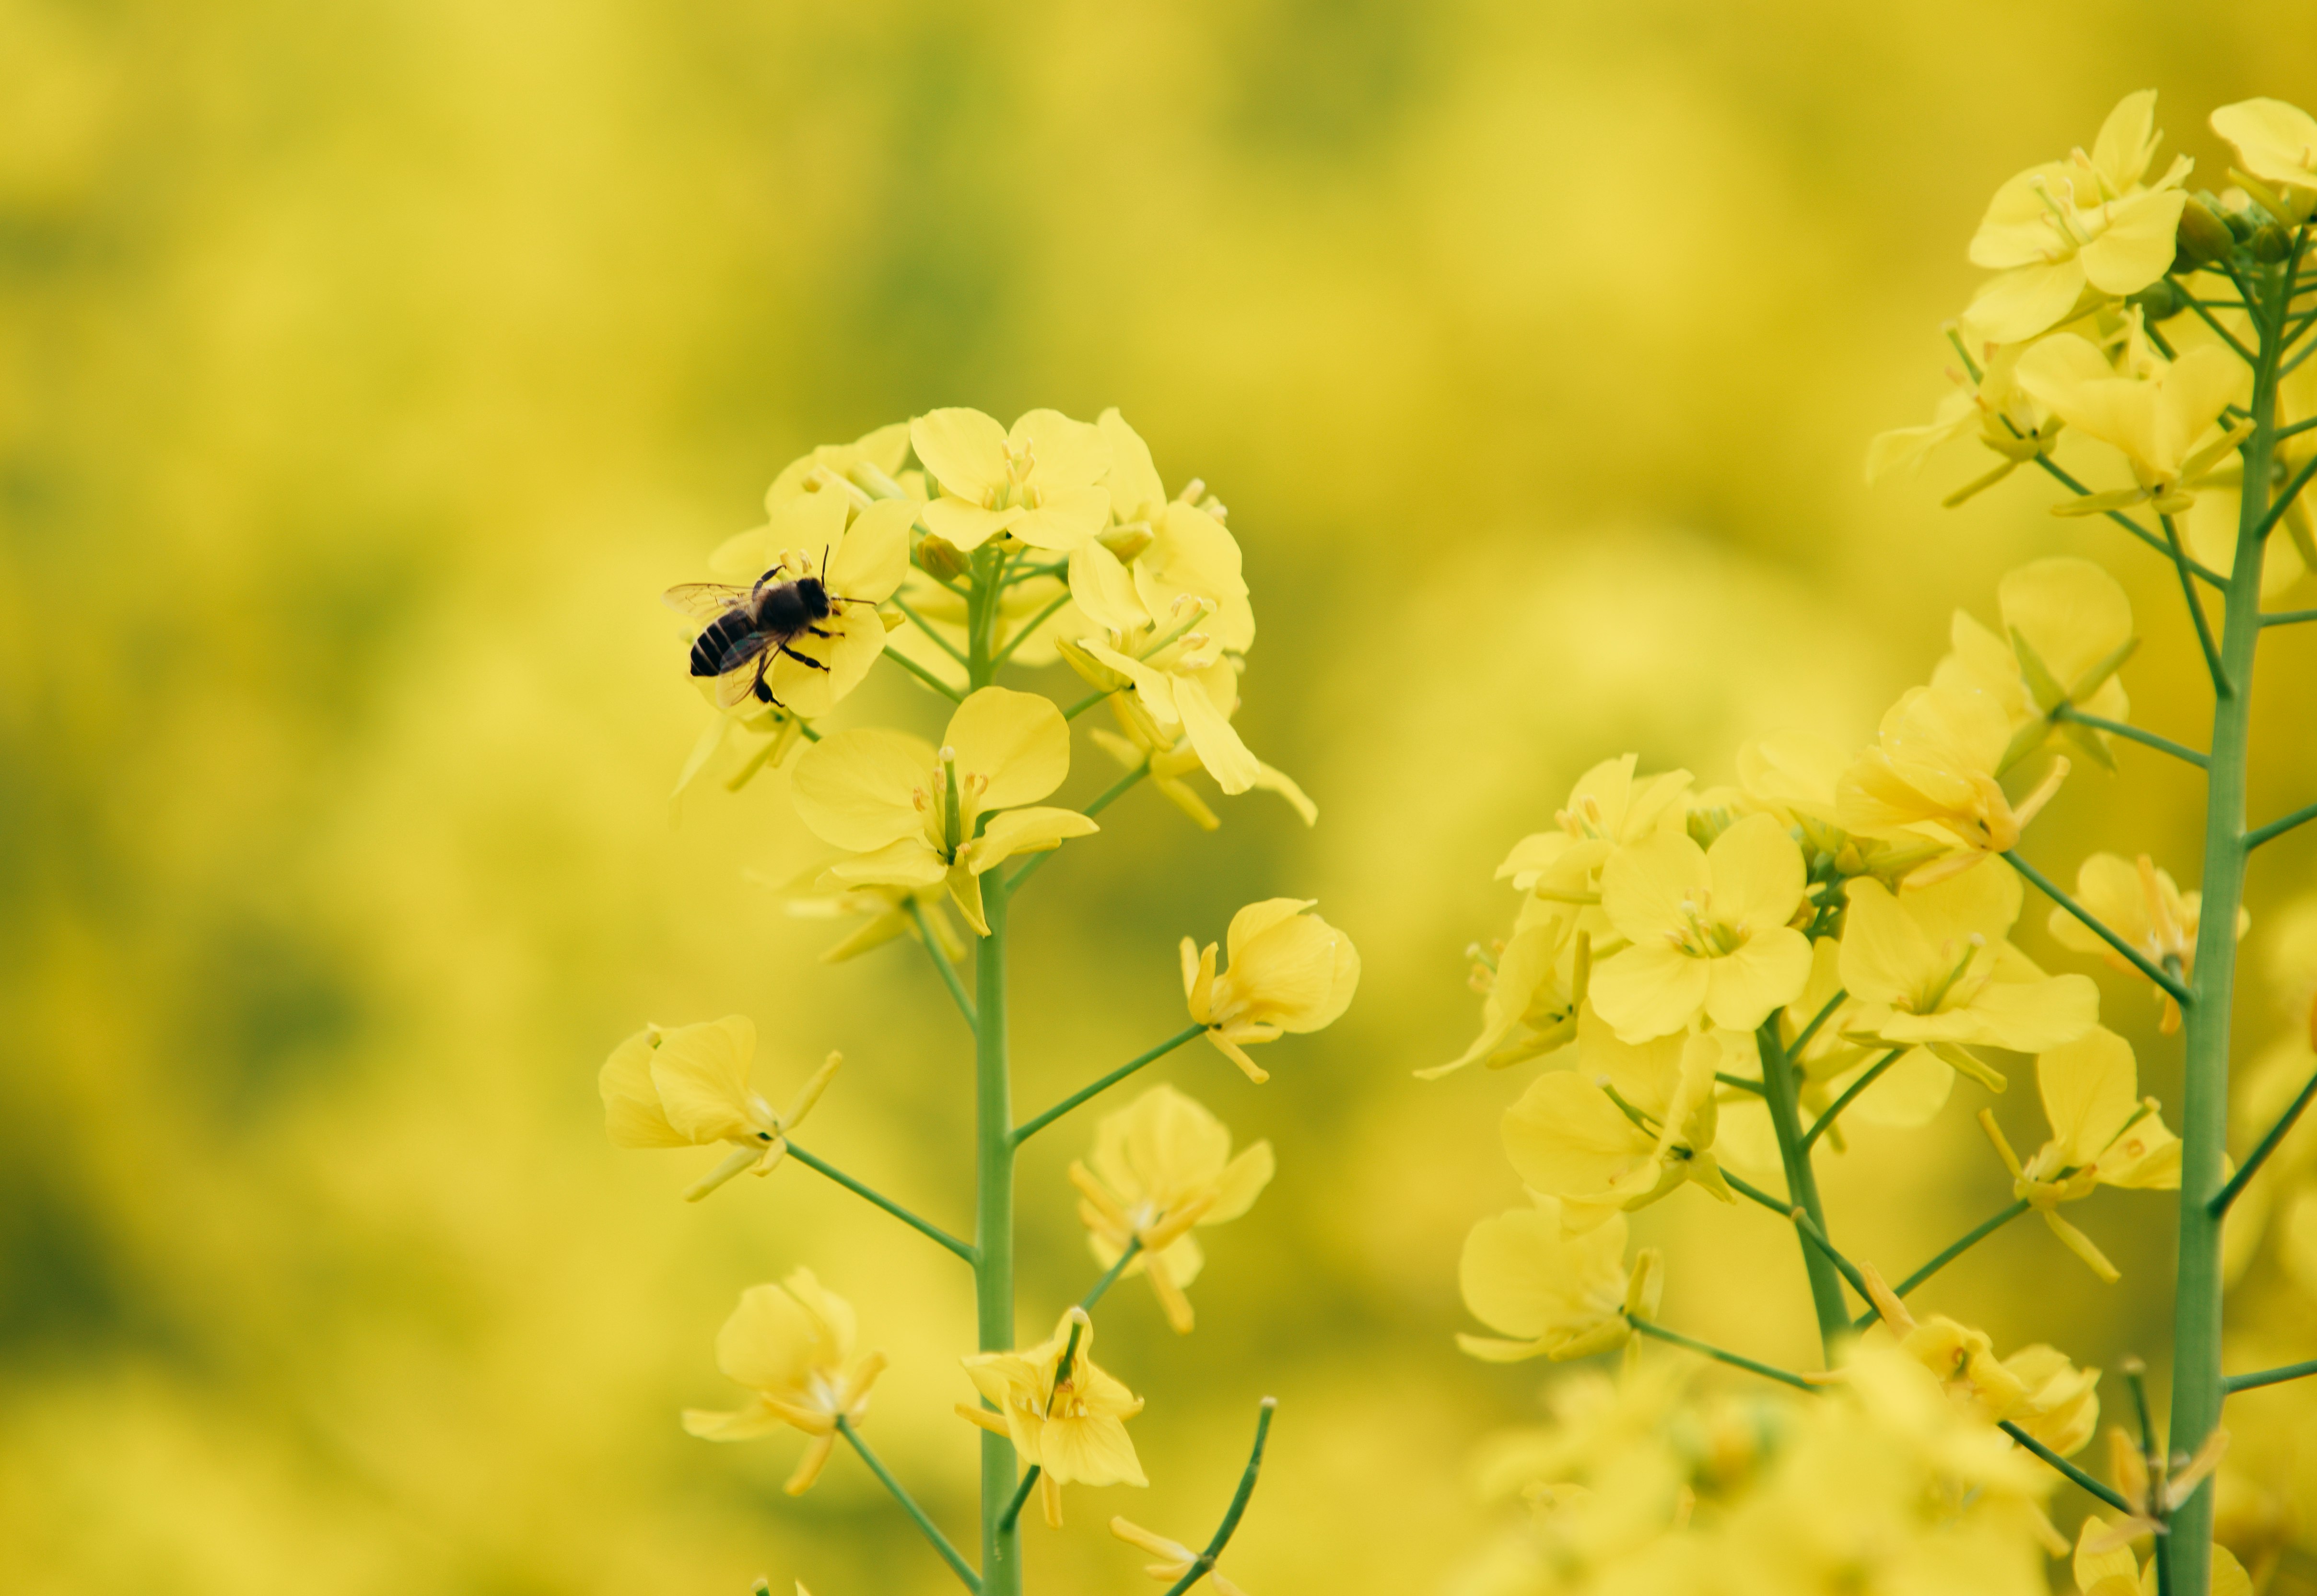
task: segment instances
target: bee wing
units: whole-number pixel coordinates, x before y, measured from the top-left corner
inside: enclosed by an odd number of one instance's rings
[[[672,609],[693,619],[703,622],[711,621],[751,596],[752,589],[721,584],[702,582],[679,585],[666,590],[662,600]]]
[[[720,707],[731,708],[756,696],[772,660],[775,657],[774,638],[767,633],[754,633],[726,652],[727,667],[718,677],[716,697]]]

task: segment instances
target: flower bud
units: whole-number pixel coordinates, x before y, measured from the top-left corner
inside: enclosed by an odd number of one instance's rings
[[[2271,264],[2284,261],[2291,253],[2291,241],[2288,233],[2283,227],[2272,222],[2260,226],[2254,233],[2250,242],[2250,250],[2256,259]]]
[[[940,536],[928,533],[920,540],[916,550],[916,561],[920,569],[939,581],[953,582],[968,575],[971,569],[965,554],[954,545]]]
[[[2178,228],[2176,269],[2190,269],[2226,258],[2235,247],[2235,236],[2216,209],[2204,198],[2192,196],[2186,202]]]
[[[1111,528],[1098,534],[1096,540],[1123,564],[1129,564],[1152,543],[1153,534],[1147,523],[1139,522]]]
[[[1074,640],[1057,638],[1055,643],[1058,651],[1078,674],[1090,685],[1104,691],[1114,693],[1131,685],[1129,678],[1096,659]]]
[[[2141,309],[2147,322],[2160,322],[2180,314],[2187,309],[2185,296],[2169,278],[2160,277],[2145,288],[2129,296],[2125,302]],[[2191,262],[2185,267],[2176,259],[2176,270],[2193,269],[2199,262]],[[2184,241],[2181,255],[2187,256],[2187,248]],[[2184,223],[2183,240],[2187,236]]]

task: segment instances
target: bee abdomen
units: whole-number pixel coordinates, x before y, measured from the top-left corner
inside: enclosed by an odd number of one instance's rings
[[[728,670],[741,647],[755,630],[746,609],[737,609],[716,618],[702,630],[693,644],[690,658],[690,674],[695,677],[717,677]]]

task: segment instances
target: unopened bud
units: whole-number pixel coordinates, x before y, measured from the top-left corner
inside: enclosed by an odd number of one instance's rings
[[[2152,323],[2164,321],[2182,313],[2187,309],[2186,298],[2169,278],[2160,278],[2155,282],[2127,298],[2126,303],[2142,310],[2146,321]],[[2189,270],[2201,262],[2192,262],[2184,267],[2176,258],[2176,270]]]
[[[1151,545],[1153,534],[1147,523],[1135,522],[1108,529],[1097,535],[1096,540],[1123,564],[1131,562]]]
[[[928,533],[919,541],[915,551],[916,561],[920,569],[939,581],[953,582],[968,575],[971,568],[966,555],[954,545],[940,536]]]
[[[1129,679],[1090,653],[1078,642],[1066,638],[1056,638],[1055,644],[1057,650],[1078,674],[1090,685],[1105,692],[1114,693],[1130,685]]]
[[[2291,238],[2286,229],[2277,223],[2268,223],[2258,228],[2250,241],[2250,248],[2256,259],[2271,264],[2285,261],[2292,252]]]
[[[2201,197],[2190,197],[2184,207],[2178,229],[2176,269],[2193,268],[2226,258],[2232,251],[2237,238],[2221,215]]]

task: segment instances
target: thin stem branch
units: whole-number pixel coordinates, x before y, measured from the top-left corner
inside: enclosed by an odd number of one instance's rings
[[[2216,695],[2223,699],[2233,696],[2234,689],[2222,658],[2221,651],[2191,578],[2187,558],[2172,516],[2160,513],[2159,518],[2168,544]]]
[[[2256,533],[2256,537],[2266,537],[2273,529],[2304,489],[2317,473],[2317,455],[2313,455],[2294,476],[2289,479],[2269,507]]]
[[[1035,631],[1071,599],[1071,594],[1066,589],[1029,621],[1020,627],[1007,642],[993,655],[991,661],[992,668],[1006,662]]]
[[[2109,733],[2165,753],[2201,769],[2207,768],[2210,762],[2205,755],[2171,740],[2127,723],[2086,713],[2067,704],[2062,704],[2053,713],[2053,719],[2067,721]]]
[[[2160,537],[2121,511],[2104,511],[2106,517],[2169,560],[2176,560],[2175,554]],[[2089,497],[2092,489],[2046,457],[2039,455],[2035,462],[2048,474],[2081,497]],[[2189,559],[2187,568],[2200,579],[2215,587],[2226,587],[2226,578],[2198,562]]]
[[[906,901],[922,943],[969,1028],[978,1025],[974,1004],[965,990],[962,979],[943,950],[920,902],[913,893]]]
[[[2317,819],[2317,803],[2313,803],[2246,833],[2243,845],[2248,852],[2313,819]]]
[[[2135,968],[2186,1008],[2195,1000],[2189,988],[2146,957],[2015,852],[2006,851],[2001,856],[2051,900],[2105,941]]]
[[[883,658],[890,660],[953,703],[962,703],[965,695],[926,668],[919,665],[897,650],[888,648],[883,652]]]
[[[912,623],[938,647],[962,667],[968,664],[967,656],[908,604],[896,595],[889,600],[904,617]]]
[[[1081,811],[1091,819],[1140,783],[1150,773],[1148,760],[1127,774],[1087,805]],[[1007,882],[1007,890],[1010,893],[1060,850],[1057,847],[1036,854],[1014,871]]]
[[[2249,365],[2259,364],[2257,355],[2250,350],[2212,314],[2205,302],[2185,293],[2183,297],[2189,307]]]
[[[1789,1058],[1799,1058],[1803,1051],[1848,997],[1847,990],[1838,989],[1817,1013],[1804,1027],[1786,1050]]]
[[[1757,1036],[1766,1089],[1764,1098],[1781,1156],[1783,1172],[1792,1206],[1800,1206],[1818,1224],[1821,1236],[1829,1234],[1809,1148],[1803,1142],[1798,1107],[1799,1083],[1792,1060],[1781,1040],[1775,1015],[1758,1028]],[[1843,1281],[1829,1261],[1803,1240],[1800,1244],[1825,1358],[1832,1362],[1838,1340],[1848,1332],[1850,1314],[1843,1296]]]
[[[1042,1474],[1042,1466],[1033,1464],[1023,1475],[1016,1491],[1001,1513],[998,1520],[1001,1532],[1011,1531],[1016,1523],[1031,1493]]]
[[[1720,1362],[1815,1394],[1819,1388],[1799,1375],[1706,1343],[1628,1314],[1625,1318],[1633,1330],[1644,1335],[1679,1346]]]
[[[2256,1372],[2225,1376],[2223,1383],[2225,1391],[2231,1394],[2304,1378],[2317,1374],[2317,1360],[2311,1360]]]
[[[1716,1080],[1739,1090],[1757,1096],[1764,1095],[1765,1089],[1762,1083],[1724,1071],[1716,1071]]]
[[[937,1553],[969,1589],[978,1594],[983,1587],[980,1577],[953,1545],[862,1439],[849,1420],[840,1415],[836,1421],[836,1430],[852,1445],[863,1460],[932,1544]]]
[[[1809,1242],[1832,1263],[1862,1300],[1871,1302],[1872,1296],[1862,1271],[1850,1260],[1831,1245],[1817,1224],[1803,1208],[1797,1206],[1790,1210],[1788,1216]]]
[[[2249,1182],[2287,1134],[2317,1092],[2317,1074],[2313,1074],[2277,1123],[2270,1127],[2245,1161],[2207,1205],[2207,1211],[2215,1217],[2224,1215]]]
[[[2264,627],[2296,624],[2317,621],[2317,608],[2270,613],[2261,616],[2261,623]]]
[[[1893,1065],[1909,1050],[1905,1047],[1893,1047],[1860,1074],[1812,1124],[1803,1138],[1803,1145],[1806,1152],[1832,1126],[1841,1113],[1860,1095]]]
[[[2277,430],[2276,436],[2281,441],[2317,427],[2317,417],[2313,417]],[[2312,311],[2311,318],[2317,318],[2317,311]],[[2309,323],[2304,319],[2304,326]]]
[[[1777,1198],[1726,1169],[1721,1171],[1724,1182],[1746,1197],[1782,1217],[1789,1216],[1793,1205]]]
[[[2125,1497],[2053,1451],[2011,1421],[2006,1420],[1999,1422],[1999,1428],[2016,1441],[2080,1487],[2116,1511],[2130,1515],[2135,1511]]]
[[[1066,721],[1073,721],[1085,712],[1095,707],[1120,689],[1098,690],[1063,710],[1063,717]]]
[[[1276,1406],[1276,1398],[1266,1396],[1261,1400],[1256,1432],[1248,1464],[1224,1516],[1205,1548],[1164,1596],[1181,1596],[1212,1572],[1241,1520],[1259,1475],[1267,1434]]]
[[[1143,1249],[1140,1236],[1132,1237],[1119,1258],[1080,1301],[1079,1307],[1089,1314]]]
[[[1008,1140],[1015,1147],[1049,1125],[1152,1063],[1203,1034],[1205,1027],[1194,1024],[1014,1128]]]
[[[2028,1211],[2031,1204],[2020,1198],[1958,1239],[1892,1288],[1894,1295],[1903,1298],[1977,1243]],[[1855,1329],[1863,1330],[1879,1319],[1879,1311],[1871,1308],[1853,1323]]]
[[[894,1216],[977,1268],[980,1258],[976,1248],[919,1216],[862,1182],[851,1177],[791,1141],[787,1143],[789,1155]]]

